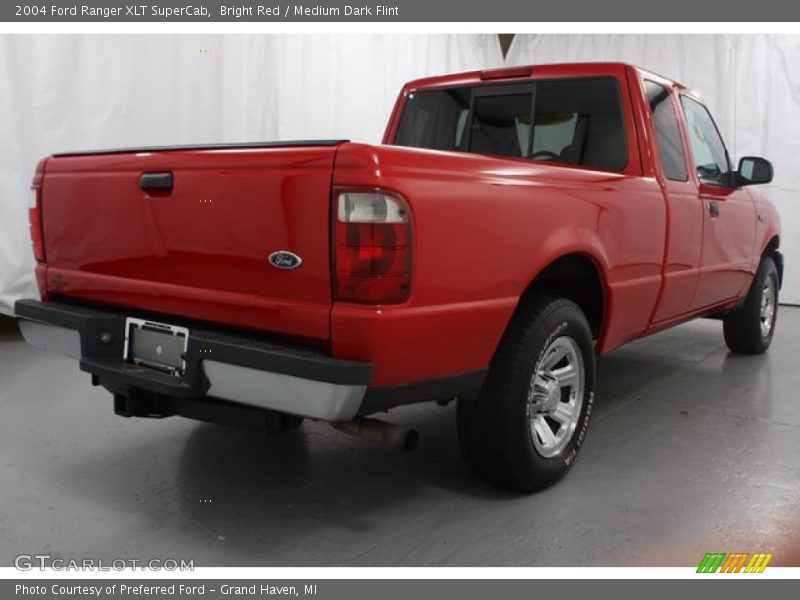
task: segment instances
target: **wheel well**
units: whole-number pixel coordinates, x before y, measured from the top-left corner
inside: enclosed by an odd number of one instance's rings
[[[555,260],[536,276],[523,293],[520,301],[520,305],[524,304],[533,294],[547,293],[570,299],[580,307],[586,316],[592,330],[594,339],[598,338],[602,329],[605,305],[604,286],[599,272],[593,260],[583,254],[571,254]]]
[[[772,257],[778,270],[779,286],[782,286],[783,276],[783,262],[781,254],[778,251],[780,244],[779,236],[776,235],[771,238],[764,250],[761,257],[770,256]]]

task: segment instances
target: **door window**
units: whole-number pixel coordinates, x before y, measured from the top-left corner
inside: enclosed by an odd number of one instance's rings
[[[708,110],[700,103],[686,96],[681,95],[681,100],[686,120],[697,175],[701,181],[714,185],[731,186],[731,170],[726,149],[720,134]]]

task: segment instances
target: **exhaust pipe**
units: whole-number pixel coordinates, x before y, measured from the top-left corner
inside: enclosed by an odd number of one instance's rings
[[[379,420],[359,417],[350,421],[330,423],[334,428],[340,431],[379,443],[387,449],[411,452],[417,448],[419,441],[419,436],[416,430]]]

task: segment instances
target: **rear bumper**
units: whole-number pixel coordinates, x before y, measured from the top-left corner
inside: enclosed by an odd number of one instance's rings
[[[116,394],[145,390],[165,397],[181,399],[219,399],[247,406],[328,421],[347,421],[359,414],[373,371],[371,364],[332,358],[316,351],[266,340],[262,337],[206,330],[190,325],[184,374],[179,377],[123,361],[126,316],[134,316],[122,312],[57,302],[21,300],[15,306],[23,336],[30,345],[78,359],[81,369],[93,375],[93,380]]]

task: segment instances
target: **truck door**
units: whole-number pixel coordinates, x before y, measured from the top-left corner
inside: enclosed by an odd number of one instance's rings
[[[678,117],[679,107],[677,97],[668,81],[656,81],[656,77],[644,81],[644,91],[649,106],[652,125],[651,136],[655,141],[654,168],[658,182],[666,198],[668,224],[664,268],[664,279],[660,299],[653,316],[653,322],[659,322],[685,314],[688,310],[697,286],[700,264],[703,220],[701,207],[697,200],[697,188],[690,176],[685,141],[682,136]]]
[[[755,242],[756,214],[755,206],[748,189],[734,187],[734,174],[724,142],[707,108],[697,100],[682,93],[680,97],[694,167],[692,174],[697,190],[697,201],[702,206],[703,218],[703,238],[699,278],[696,292],[690,306],[691,310],[701,309],[736,297],[746,288],[751,278],[751,265]]]

